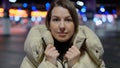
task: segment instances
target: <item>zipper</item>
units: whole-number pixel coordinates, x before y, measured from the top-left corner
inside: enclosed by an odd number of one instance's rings
[[[65,67],[63,63],[60,59],[56,59],[61,63],[62,67],[62,68],[66,68]]]
[[[56,59],[61,63],[62,67],[63,68],[65,68],[65,63],[67,63],[67,61],[65,59],[63,62],[59,59]]]

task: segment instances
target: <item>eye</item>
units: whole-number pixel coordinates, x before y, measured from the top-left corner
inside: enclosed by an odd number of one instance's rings
[[[58,18],[54,18],[53,17],[52,21],[56,22],[60,20]]]
[[[65,21],[70,22],[74,21],[71,19],[73,18],[66,18]]]

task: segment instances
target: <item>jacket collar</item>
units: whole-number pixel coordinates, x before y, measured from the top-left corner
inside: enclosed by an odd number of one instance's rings
[[[73,45],[76,45],[78,49],[80,49],[86,38],[85,34],[83,30],[79,28],[78,31],[78,33],[77,33],[73,42]]]
[[[73,41],[73,45],[76,45],[78,49],[80,49],[86,38],[85,34],[83,30],[79,28],[78,31],[78,32],[75,37]],[[54,44],[53,38],[49,30],[46,29],[43,33],[42,31],[42,36],[46,44],[46,45],[51,44],[55,45]]]

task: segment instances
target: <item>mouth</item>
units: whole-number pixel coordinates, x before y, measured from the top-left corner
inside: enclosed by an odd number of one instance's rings
[[[57,34],[61,37],[64,37],[68,34],[64,32],[60,32]]]

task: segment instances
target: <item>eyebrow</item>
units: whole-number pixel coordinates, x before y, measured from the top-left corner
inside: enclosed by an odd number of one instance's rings
[[[53,17],[58,17],[60,16],[52,15],[50,16]],[[70,18],[68,17],[73,18],[71,16],[67,16],[64,18]]]
[[[59,17],[54,15],[52,16],[51,14],[51,17]]]

